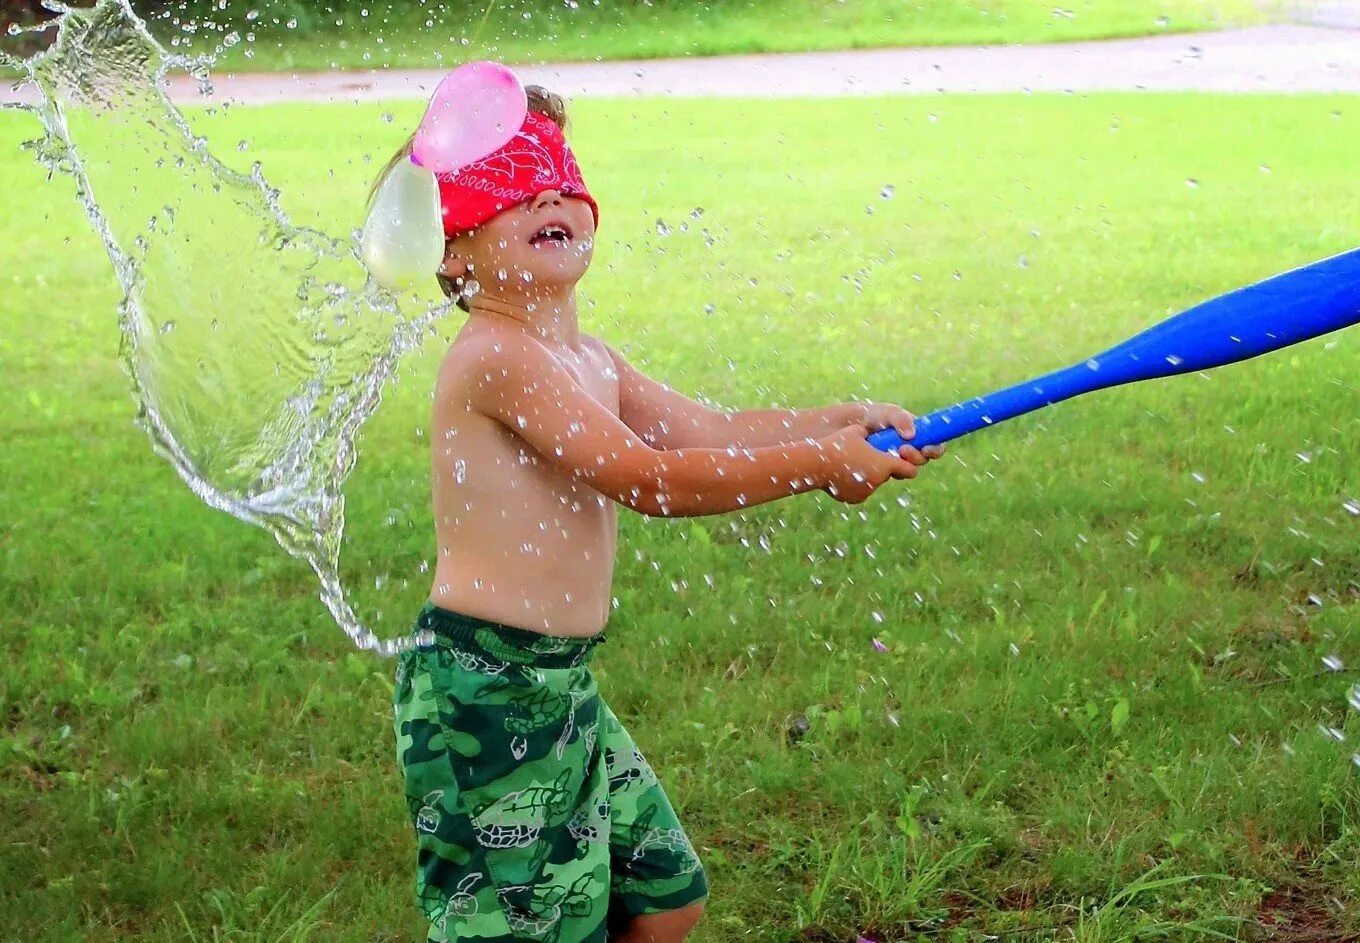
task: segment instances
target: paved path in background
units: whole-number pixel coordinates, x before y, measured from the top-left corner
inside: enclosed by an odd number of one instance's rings
[[[1306,25],[1273,25],[1229,31],[1055,44],[887,49],[568,64],[515,67],[524,82],[542,84],[568,96],[607,97],[657,96],[748,97],[832,96],[899,93],[1057,91],[1360,92],[1360,30]],[[213,102],[264,103],[287,101],[344,102],[427,98],[445,73],[440,70],[390,70],[367,72],[215,75]],[[175,100],[204,103],[194,82],[181,75],[169,83]],[[28,97],[4,87],[0,100]]]
[[[1314,0],[1311,4],[1303,10],[1294,13],[1293,17],[1295,22],[1311,23],[1315,25],[1337,27],[1351,29],[1360,29],[1360,0]]]

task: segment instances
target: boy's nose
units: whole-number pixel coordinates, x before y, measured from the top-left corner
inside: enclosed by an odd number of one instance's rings
[[[562,196],[558,191],[549,189],[541,192],[533,199],[531,208],[536,210],[548,205],[561,206],[563,200]]]

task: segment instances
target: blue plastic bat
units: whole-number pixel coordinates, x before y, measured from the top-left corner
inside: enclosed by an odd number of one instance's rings
[[[1087,392],[1143,380],[1199,371],[1241,361],[1360,323],[1360,252],[1358,248],[1211,299],[1174,316],[1088,360],[1020,384],[956,404],[915,419],[916,434],[909,443],[917,448],[948,442],[980,429]],[[867,440],[882,451],[893,451],[906,442],[891,428],[871,434]]]

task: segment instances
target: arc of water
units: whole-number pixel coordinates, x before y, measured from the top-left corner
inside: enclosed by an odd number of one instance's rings
[[[94,8],[81,10],[54,3],[56,39],[48,49],[26,60],[7,57],[42,94],[39,104],[21,107],[38,117],[46,134],[28,145],[42,165],[73,178],[78,199],[104,245],[124,294],[119,310],[123,360],[138,407],[137,422],[196,495],[210,506],[268,530],[286,552],[307,562],[320,580],[320,600],[357,647],[389,655],[430,640],[416,635],[382,640],[360,622],[338,572],[345,503],[341,485],[355,466],[357,432],[380,404],[384,383],[448,304],[403,317],[400,300],[368,280],[352,243],[291,223],[257,164],[248,176],[219,162],[164,93],[161,80],[172,69],[186,69],[207,83],[206,62],[170,54],[158,44],[125,0],[101,0]],[[243,235],[253,225],[259,234],[246,270],[274,269],[285,289],[262,290],[234,330],[239,338],[258,325],[276,333],[273,397],[260,404],[229,403],[232,367],[243,373],[247,365],[225,362],[234,345],[213,336],[223,325],[210,304],[198,303],[182,283],[169,303],[159,296],[171,284],[205,275],[196,257],[208,224],[225,220]],[[194,353],[220,355],[222,376],[196,385],[171,370]],[[119,176],[139,173],[153,195],[115,197]],[[360,282],[353,288],[323,279],[329,266]],[[180,329],[166,312],[179,302],[189,326]],[[186,339],[178,348],[169,338],[177,332]]]

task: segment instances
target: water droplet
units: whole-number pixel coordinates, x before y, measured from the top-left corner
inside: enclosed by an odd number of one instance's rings
[[[159,329],[159,334],[164,335],[168,334],[175,330],[176,324],[173,320],[169,320],[164,322]]]
[[[895,194],[895,186],[891,184],[884,185],[880,192],[881,198],[885,200],[892,199]]]
[[[466,483],[467,475],[466,462],[462,459],[456,459],[454,462],[454,479],[456,483],[461,485]]]
[[[1338,672],[1344,669],[1344,664],[1340,658],[1336,655],[1327,655],[1322,660],[1323,664],[1330,672]]]
[[[1186,186],[1191,189],[1199,189],[1199,181],[1194,178],[1188,178],[1184,181]]]
[[[1339,728],[1322,724],[1318,724],[1317,728],[1322,735],[1336,742],[1344,742],[1346,738],[1344,733]]]
[[[1360,516],[1360,499],[1353,499],[1355,498],[1345,501],[1342,506],[1345,511],[1354,516]]]
[[[1172,366],[1179,366],[1184,362],[1182,357],[1173,354],[1171,355],[1167,355],[1165,359],[1168,364]]]
[[[655,228],[658,235],[664,238],[669,236],[672,230],[662,219],[656,219]]]
[[[1170,22],[1170,18],[1165,15],[1161,15],[1155,18],[1154,24],[1160,28],[1166,28]]]
[[[1192,471],[1191,476],[1194,481],[1201,484],[1205,483],[1207,479],[1203,474],[1197,471]]]

